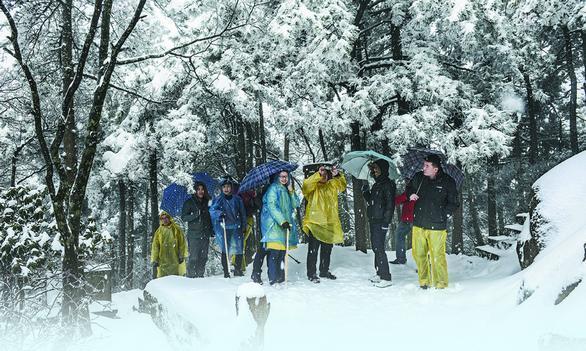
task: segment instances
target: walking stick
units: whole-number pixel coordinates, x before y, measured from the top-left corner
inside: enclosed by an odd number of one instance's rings
[[[230,270],[228,249],[227,238],[226,229],[225,218],[223,218],[223,223],[224,241],[225,246],[226,262],[226,266],[228,271],[228,275],[230,275]]]
[[[289,244],[289,240],[290,230],[288,227],[286,234],[286,251],[284,260],[285,276],[285,284],[287,284],[288,272],[288,258]]]

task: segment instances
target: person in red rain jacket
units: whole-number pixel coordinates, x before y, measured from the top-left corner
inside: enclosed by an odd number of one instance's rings
[[[392,264],[406,264],[406,248],[405,246],[406,238],[411,232],[413,226],[414,214],[415,201],[409,201],[406,192],[403,193],[395,197],[395,206],[402,205],[401,218],[397,226],[395,233],[396,255],[396,259],[389,262]]]

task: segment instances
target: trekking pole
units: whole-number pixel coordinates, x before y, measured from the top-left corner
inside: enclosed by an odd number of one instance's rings
[[[290,254],[286,255],[298,264],[300,264],[302,263]]]
[[[228,249],[227,238],[226,229],[225,218],[223,218],[223,225],[224,241],[225,247],[226,261],[226,265],[228,273],[229,276],[230,274],[230,269],[229,260]]]
[[[285,276],[285,284],[287,284],[288,272],[288,258],[289,244],[289,240],[290,230],[288,227],[286,234],[286,251],[284,260]]]

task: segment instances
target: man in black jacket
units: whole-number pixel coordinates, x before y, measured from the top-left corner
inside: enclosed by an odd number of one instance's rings
[[[437,288],[446,288],[448,284],[448,273],[445,252],[447,233],[447,218],[459,205],[456,185],[453,179],[441,170],[441,160],[438,155],[432,154],[425,158],[422,172],[418,172],[407,185],[407,195],[411,201],[416,201],[415,205],[412,238],[412,254],[417,264],[420,288],[425,289],[432,285]]]
[[[192,197],[185,201],[183,206],[181,219],[188,224],[187,236],[189,255],[187,266],[187,276],[192,278],[195,277],[204,277],[205,267],[208,258],[209,240],[213,233],[208,205],[210,198],[204,183],[197,182],[195,185],[196,192]]]
[[[389,179],[388,174],[389,165],[387,161],[380,159],[370,164],[370,171],[375,180],[371,190],[368,190],[368,184],[363,187],[363,195],[367,203],[367,215],[369,219],[371,242],[375,257],[374,264],[377,275],[370,279],[377,287],[387,287],[391,285],[391,275],[385,249],[386,235],[390,225],[394,211],[394,201],[396,190],[396,186],[395,182]]]

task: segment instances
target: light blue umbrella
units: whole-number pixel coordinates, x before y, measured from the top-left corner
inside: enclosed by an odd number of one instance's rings
[[[371,177],[368,165],[373,162],[382,159],[389,163],[389,170],[388,175],[391,180],[395,180],[400,178],[400,174],[394,161],[388,157],[377,152],[367,150],[369,151],[353,151],[344,155],[341,167],[353,176],[359,179],[367,180]]]

